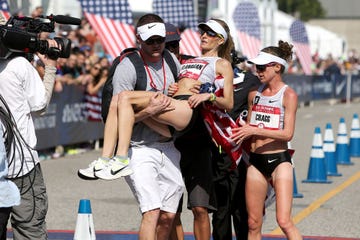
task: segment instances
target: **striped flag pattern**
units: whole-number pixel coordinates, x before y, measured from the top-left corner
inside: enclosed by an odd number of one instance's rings
[[[240,2],[236,7],[233,13],[233,19],[235,26],[237,30],[237,35],[239,39],[241,47],[242,54],[248,58],[255,58],[261,49],[260,24],[260,22],[257,7],[253,3],[249,2]]]
[[[9,7],[7,0],[0,0],[0,12],[3,17],[4,17],[5,21],[6,21],[10,18],[10,14]]]
[[[312,73],[311,68],[312,60],[310,46],[305,26],[303,22],[299,20],[296,20],[291,24],[290,29],[290,36],[295,47],[295,53],[299,60],[305,75],[311,75]]]
[[[164,21],[173,24],[181,29],[186,28],[181,34],[180,51],[183,54],[195,56],[199,56],[201,53],[199,45],[200,43],[200,38],[197,27],[198,23],[197,17],[194,11],[193,1],[191,0],[154,0],[153,3],[153,8],[154,12],[164,19]]]
[[[118,1],[110,0],[80,0],[81,6],[85,16],[96,33],[99,37],[105,50],[114,58],[120,54],[123,49],[135,46],[135,38],[132,13],[127,0],[116,0]]]

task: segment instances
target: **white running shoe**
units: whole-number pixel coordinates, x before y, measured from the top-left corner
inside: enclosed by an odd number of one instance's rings
[[[129,175],[133,173],[132,169],[129,166],[129,159],[119,159],[115,157],[109,161],[109,162],[106,167],[99,171],[95,172],[95,176],[101,179],[106,180],[113,180]]]
[[[103,158],[97,158],[99,159],[95,160],[89,164],[88,168],[80,169],[78,171],[78,176],[83,179],[88,180],[95,180],[99,178],[95,175],[95,172],[99,171],[105,168],[106,166],[109,162],[110,161]]]

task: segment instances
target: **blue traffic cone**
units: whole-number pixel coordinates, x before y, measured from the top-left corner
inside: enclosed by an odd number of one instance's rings
[[[296,181],[295,169],[295,165],[293,157],[293,154],[296,152],[294,151],[296,150],[292,149],[291,142],[288,142],[288,146],[289,152],[291,156],[291,160],[293,165],[293,198],[302,198],[303,196],[303,194],[299,193],[298,192]]]
[[[340,122],[338,127],[338,131],[336,145],[336,156],[337,164],[348,165],[354,164],[350,161],[350,159],[349,150],[347,132],[346,127],[345,120],[344,118],[340,118]]]
[[[337,167],[336,156],[335,145],[334,140],[334,136],[331,123],[327,123],[324,136],[323,149],[325,157],[325,161],[326,165],[327,173],[328,176],[342,176],[342,174],[338,173]]]
[[[349,152],[351,157],[359,157],[360,155],[360,126],[358,114],[354,114],[353,117],[352,122],[350,135]]]
[[[296,177],[295,172],[295,168],[293,168],[293,197],[296,198],[303,198],[303,194],[299,193],[297,188]]]
[[[322,143],[321,131],[319,127],[316,127],[315,129],[312,148],[311,153],[307,179],[302,181],[302,182],[307,183],[331,183],[332,181],[327,180],[327,178],[325,160]]]
[[[75,232],[74,235],[74,240],[95,240],[96,238],[91,208],[90,200],[88,199],[81,199],[79,204],[78,213]]]

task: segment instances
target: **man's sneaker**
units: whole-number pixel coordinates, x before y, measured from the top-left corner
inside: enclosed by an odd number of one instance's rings
[[[105,168],[106,166],[109,162],[109,160],[102,158],[97,158],[99,159],[95,160],[89,164],[88,168],[78,170],[78,176],[83,179],[88,180],[95,180],[99,178],[95,175],[95,172],[99,171]]]
[[[99,171],[95,172],[95,176],[101,179],[106,180],[113,180],[129,175],[133,173],[132,169],[129,166],[129,159],[119,159],[115,157],[111,159],[106,167]]]

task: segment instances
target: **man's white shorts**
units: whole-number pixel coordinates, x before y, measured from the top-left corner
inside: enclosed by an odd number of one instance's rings
[[[126,180],[139,204],[140,210],[142,213],[159,208],[159,209],[167,212],[176,213],[180,199],[185,189],[180,167],[180,154],[174,146],[173,142],[167,142],[165,143],[157,143],[150,146],[132,147],[129,152],[130,160],[130,166],[134,173],[126,177]]]

